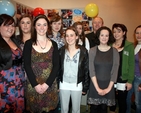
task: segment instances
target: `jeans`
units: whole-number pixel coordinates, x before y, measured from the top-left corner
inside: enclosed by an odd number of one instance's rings
[[[131,113],[131,106],[132,102],[131,101],[132,95],[134,91],[134,86],[132,86],[132,87],[128,92],[126,101],[127,105],[127,108],[126,113]]]
[[[138,88],[139,84],[141,84],[141,77],[135,76],[134,83],[134,87],[135,99],[136,109],[136,113],[141,113],[141,90],[139,93]]]

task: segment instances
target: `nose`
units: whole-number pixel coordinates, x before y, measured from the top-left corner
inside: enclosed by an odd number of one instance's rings
[[[24,26],[26,27],[27,25],[25,22]]]

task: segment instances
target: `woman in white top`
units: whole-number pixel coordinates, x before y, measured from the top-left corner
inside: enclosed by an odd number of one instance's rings
[[[60,84],[59,90],[60,88],[60,95],[61,109],[61,113],[68,113],[68,109],[70,97],[71,97],[72,105],[72,113],[80,113],[80,109],[81,97],[82,94],[86,94],[89,87],[89,78],[88,53],[85,47],[82,46],[78,44],[79,35],[77,31],[74,27],[68,27],[65,33],[65,37],[66,45],[61,48],[60,48],[59,52],[60,68],[59,75],[58,79],[60,83],[59,86]]]
[[[89,51],[90,47],[88,39],[85,37],[84,28],[82,22],[78,22],[80,21],[76,22],[73,24],[73,27],[75,27],[79,34],[79,44],[82,45]]]

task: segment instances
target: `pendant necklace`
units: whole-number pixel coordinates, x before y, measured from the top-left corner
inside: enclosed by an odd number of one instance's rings
[[[37,40],[39,45],[42,50],[44,50],[46,48],[47,42],[47,38],[46,41],[45,47],[42,47],[38,40]]]

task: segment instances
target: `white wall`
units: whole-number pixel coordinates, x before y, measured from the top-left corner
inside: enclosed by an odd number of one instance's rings
[[[118,22],[122,23],[126,25],[128,29],[128,40],[133,42],[133,32],[136,26],[139,26],[137,25],[141,24],[141,0],[12,0],[17,2],[33,8],[40,7],[41,7],[44,9],[58,9],[81,8],[85,8],[86,5],[90,3],[96,3],[99,8],[99,15],[97,16],[101,16],[104,20],[104,24],[109,27],[111,28],[112,24],[116,22],[116,23]]]

